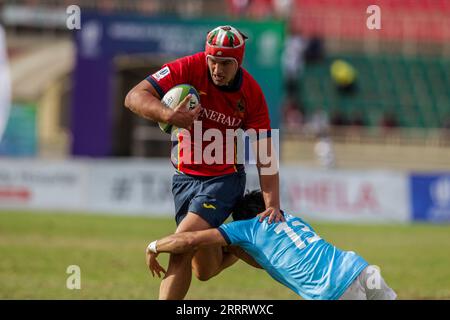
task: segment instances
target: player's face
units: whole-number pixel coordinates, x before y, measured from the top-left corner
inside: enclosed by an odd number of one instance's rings
[[[234,78],[238,70],[238,66],[235,60],[231,59],[219,59],[211,57],[207,59],[211,77],[215,85],[220,86],[228,85]]]

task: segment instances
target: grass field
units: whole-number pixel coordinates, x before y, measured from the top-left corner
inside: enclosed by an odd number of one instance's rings
[[[7,212],[2,211],[0,217],[0,299],[157,299],[160,279],[151,277],[144,262],[144,250],[148,242],[173,232],[175,224],[172,219],[74,214]],[[450,225],[358,225],[319,223],[311,223],[318,233],[325,239],[343,249],[352,250],[362,255],[369,263],[379,265],[386,282],[397,292],[400,299],[450,299]],[[203,283],[193,278],[187,299],[298,299],[297,295],[273,280],[263,271],[251,268],[241,261],[215,278]],[[66,289],[67,269],[68,265],[78,265],[81,269],[81,290],[70,290]],[[161,254],[161,261],[166,265],[167,255]]]

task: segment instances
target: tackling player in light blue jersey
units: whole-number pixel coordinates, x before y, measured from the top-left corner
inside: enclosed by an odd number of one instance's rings
[[[166,252],[179,253],[191,250],[203,245],[231,245],[231,252],[255,267],[262,267],[275,279],[306,299],[328,300],[343,299],[396,299],[396,293],[386,285],[377,268],[368,264],[362,257],[351,251],[340,250],[317,235],[311,226],[303,220],[284,212],[285,222],[268,224],[267,218],[261,222],[255,214],[264,211],[264,203],[261,192],[255,191],[246,195],[243,200],[238,203],[233,213],[234,222],[223,224],[219,228],[195,232],[189,232],[176,234],[151,243],[147,249],[147,264],[154,275],[164,271],[155,258],[159,252]],[[233,246],[239,246],[242,250]]]
[[[368,265],[365,260],[353,252],[342,251],[320,238],[309,225],[300,218],[284,213],[286,222],[269,225],[265,219],[261,224],[257,217],[250,219],[222,225],[219,229],[228,244],[238,245],[254,258],[257,263],[261,266],[275,279],[306,299],[338,299],[353,281]]]

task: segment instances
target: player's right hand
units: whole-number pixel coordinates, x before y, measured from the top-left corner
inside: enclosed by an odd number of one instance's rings
[[[179,128],[190,129],[193,123],[198,117],[201,111],[201,105],[199,104],[194,108],[190,111],[188,108],[189,101],[192,95],[188,94],[173,110],[173,111],[169,118],[168,123],[169,123]]]

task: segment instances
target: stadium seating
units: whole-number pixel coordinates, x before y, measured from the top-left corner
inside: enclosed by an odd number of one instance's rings
[[[357,110],[362,112],[367,123],[371,126],[379,125],[382,115],[388,112],[394,113],[401,127],[422,128],[437,128],[442,126],[444,119],[450,116],[450,59],[436,58],[427,56],[415,57],[409,57],[398,55],[380,55],[370,56],[362,54],[351,54],[330,56],[320,63],[307,65],[300,84],[301,88],[301,98],[306,114],[310,115],[319,108],[332,112],[337,109],[348,117]],[[330,75],[330,64],[337,58],[343,59],[353,65],[358,72],[357,90],[354,94],[346,95],[338,92],[335,87]]]
[[[300,31],[307,36],[319,35],[325,38],[339,38],[361,40],[374,36],[380,36],[385,40],[416,41],[421,41],[437,43],[445,43],[450,41],[450,1],[445,0],[318,0],[296,0],[291,21],[291,29]],[[371,5],[377,5],[381,8],[382,28],[376,33],[372,32],[365,26],[368,15],[365,10]]]

